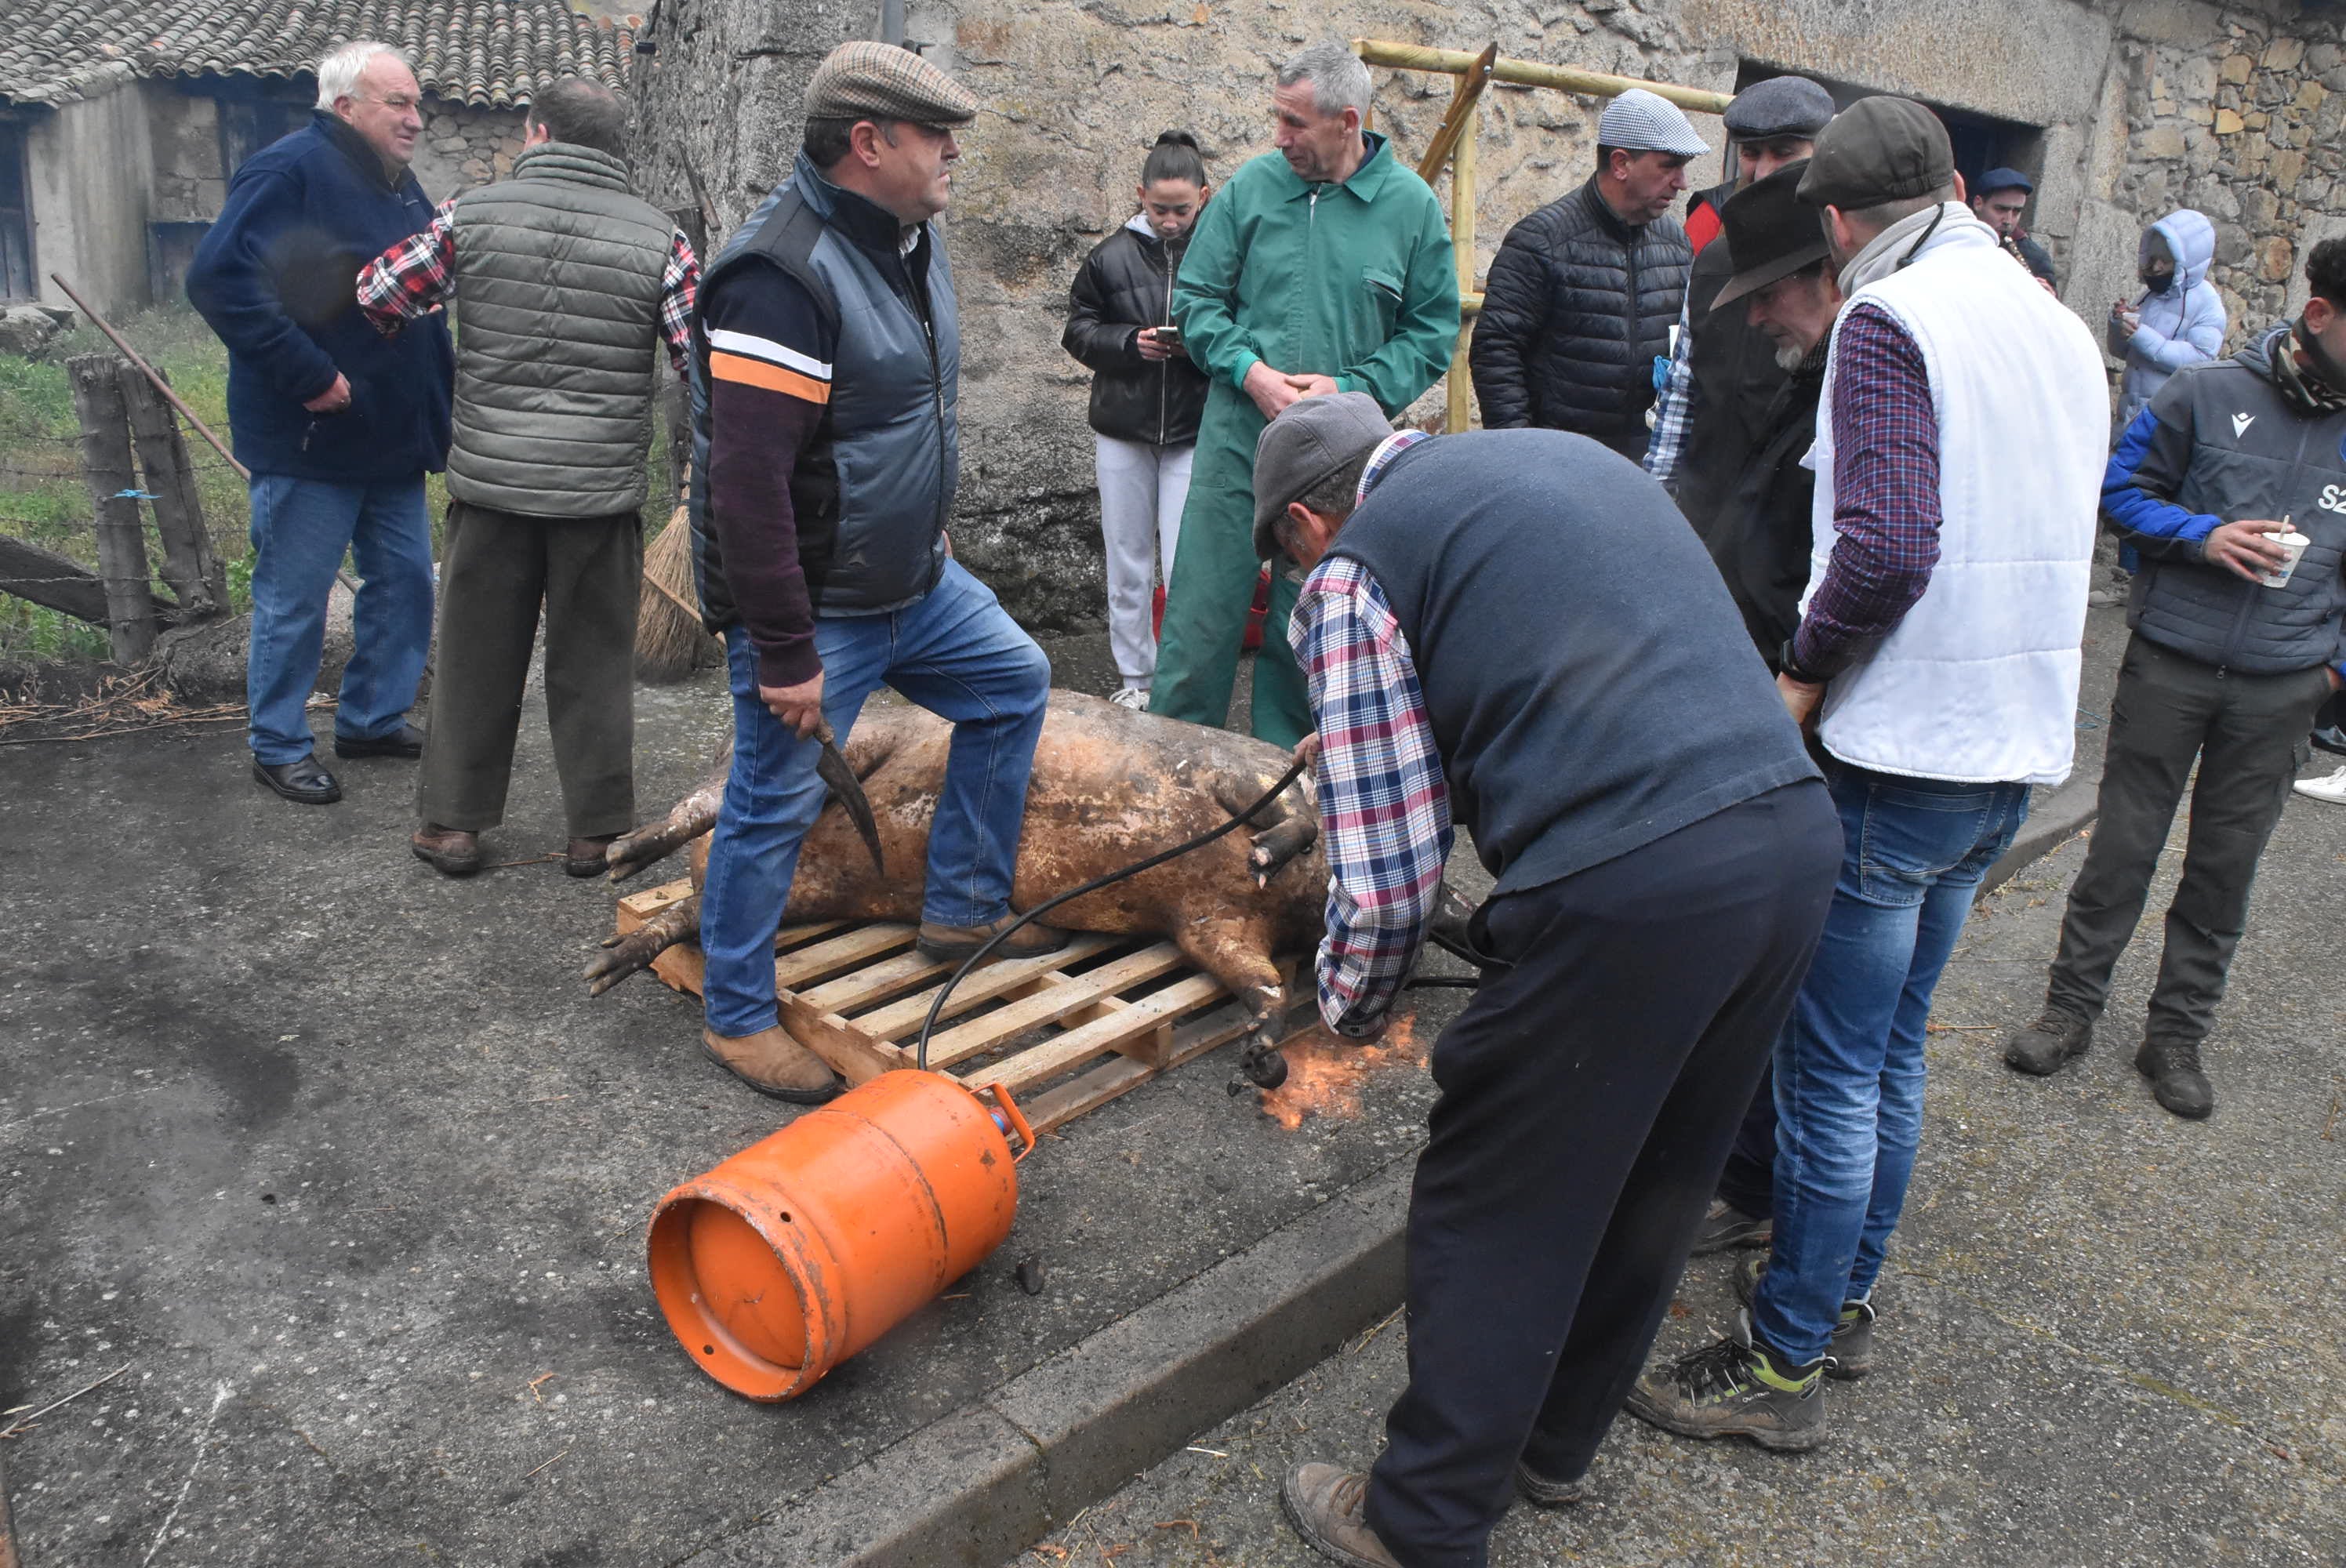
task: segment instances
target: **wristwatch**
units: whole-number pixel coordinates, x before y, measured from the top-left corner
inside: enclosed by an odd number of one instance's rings
[[[1778,667],[1781,675],[1798,683],[1821,686],[1826,684],[1828,677],[1810,673],[1798,663],[1794,651],[1796,637],[1787,637],[1779,651]]]

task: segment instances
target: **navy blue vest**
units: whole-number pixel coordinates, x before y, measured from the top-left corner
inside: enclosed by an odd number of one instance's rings
[[[1633,463],[1585,436],[1537,428],[1437,436],[1399,454],[1338,535],[1330,553],[1357,559],[1380,585],[1408,641],[1450,787],[1454,818],[1468,829],[1501,893],[1536,887],[1625,854],[1741,801],[1818,775],[1716,568],[1667,495]]]

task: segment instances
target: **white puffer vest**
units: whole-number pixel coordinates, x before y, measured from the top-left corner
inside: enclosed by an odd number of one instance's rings
[[[1830,684],[1822,705],[1821,740],[1837,759],[1880,772],[1955,781],[2059,784],[2072,770],[2083,626],[2106,444],[2108,394],[2101,357],[2084,324],[1995,245],[1991,230],[1952,205],[1947,220],[1911,264],[1854,291],[1842,310],[1869,301],[1902,324],[1924,358],[1940,436],[1940,555],[1924,593],[1888,637]],[[1809,461],[1816,473],[1810,596],[1823,579],[1834,543],[1833,422],[1838,328]]]

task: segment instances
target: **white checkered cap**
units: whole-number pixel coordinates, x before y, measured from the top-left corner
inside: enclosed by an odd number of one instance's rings
[[[1631,151],[1657,151],[1692,158],[1710,151],[1679,108],[1657,94],[1640,87],[1625,91],[1608,104],[1600,117],[1597,139],[1599,145]]]

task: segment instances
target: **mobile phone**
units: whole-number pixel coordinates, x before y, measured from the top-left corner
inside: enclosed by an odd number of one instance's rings
[[[1182,346],[1182,335],[1178,327],[1168,324],[1155,327],[1152,331],[1155,341],[1168,348],[1178,348]]]

